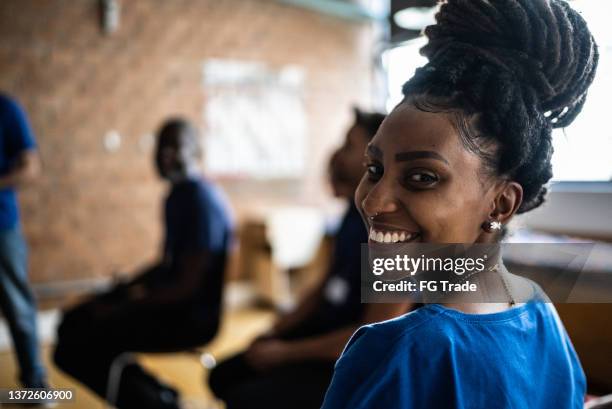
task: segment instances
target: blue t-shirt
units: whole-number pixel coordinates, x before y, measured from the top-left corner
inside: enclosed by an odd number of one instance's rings
[[[190,252],[207,251],[208,255],[207,264],[203,273],[207,275],[202,281],[202,287],[197,291],[194,299],[184,301],[187,303],[195,303],[206,308],[216,308],[220,307],[223,282],[226,260],[232,240],[233,230],[233,222],[227,201],[218,189],[209,182],[199,178],[191,178],[173,185],[165,204],[165,254],[170,266],[164,279],[173,280],[172,273],[177,268],[182,254]]]
[[[586,385],[584,373],[571,343],[552,304],[536,301],[532,301],[521,306],[498,313],[478,315],[464,313],[435,304],[426,305],[399,318],[362,327],[354,334],[336,364],[334,376],[325,398],[323,409],[376,409],[430,409],[445,408],[547,409],[582,408]]]
[[[18,158],[20,153],[27,150],[34,149],[36,144],[25,113],[17,103],[6,95],[0,94],[0,177],[4,176],[8,174]],[[15,190],[10,187],[5,188],[0,188],[0,230],[12,229],[18,225],[19,219],[17,200]]]

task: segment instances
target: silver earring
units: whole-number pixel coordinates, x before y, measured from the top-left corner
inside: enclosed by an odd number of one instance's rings
[[[488,228],[493,231],[497,230],[501,230],[502,226],[502,223],[498,221],[494,220],[492,221],[488,221]]]

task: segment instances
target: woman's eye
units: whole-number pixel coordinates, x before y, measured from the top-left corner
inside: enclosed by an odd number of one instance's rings
[[[420,172],[415,172],[408,174],[407,181],[412,184],[421,187],[428,187],[434,184],[440,180],[437,175],[433,173],[429,172],[419,171]]]
[[[382,176],[383,175],[383,171],[382,167],[378,164],[372,163],[368,163],[367,165],[366,163],[366,168],[367,174],[369,179],[375,181],[379,180]]]

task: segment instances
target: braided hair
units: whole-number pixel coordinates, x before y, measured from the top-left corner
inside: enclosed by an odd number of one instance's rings
[[[545,186],[552,176],[552,129],[568,126],[580,112],[585,102],[588,88],[593,81],[599,57],[597,47],[584,19],[563,0],[448,0],[442,4],[436,18],[437,24],[426,28],[425,33],[430,41],[420,51],[429,60],[403,87],[404,100],[414,104],[417,108],[433,112],[445,111],[450,113],[465,146],[482,157],[487,171],[520,183],[523,189],[523,202],[516,213],[523,213],[543,204],[547,190]]]

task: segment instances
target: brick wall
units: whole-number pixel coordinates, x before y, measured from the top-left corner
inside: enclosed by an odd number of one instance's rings
[[[0,5],[0,89],[17,97],[28,112],[39,143],[45,172],[36,185],[23,189],[20,196],[24,228],[30,244],[31,274],[34,282],[108,275],[114,270],[129,270],[157,255],[161,233],[159,224],[160,200],[165,188],[156,178],[152,168],[150,135],[167,115],[180,114],[200,123],[204,100],[201,82],[202,61],[207,58],[231,58],[266,62],[273,67],[292,63],[302,66],[307,74],[305,97],[309,126],[308,175],[298,183],[224,184],[239,214],[245,213],[244,198],[258,198],[260,204],[296,202],[319,203],[325,198],[324,163],[331,148],[338,142],[350,118],[349,105],[356,102],[368,106],[370,95],[372,29],[366,24],[348,22],[266,0],[122,0],[121,28],[111,36],[101,34],[97,0],[1,0]],[[110,130],[118,130],[123,137],[121,148],[111,153],[104,148],[103,136]]]

